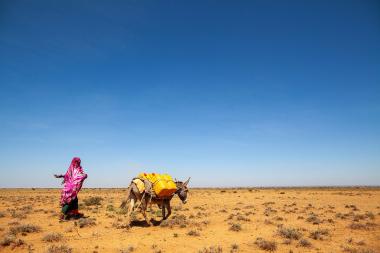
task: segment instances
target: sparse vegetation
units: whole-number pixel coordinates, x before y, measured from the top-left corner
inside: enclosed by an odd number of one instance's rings
[[[237,223],[233,223],[233,225],[232,223],[229,229],[229,230],[233,231],[238,232],[242,230],[241,224]]]
[[[315,240],[322,240],[325,238],[322,236],[327,236],[329,233],[327,229],[317,229],[317,230],[310,232],[310,238],[314,239]]]
[[[62,240],[63,236],[61,233],[51,232],[53,233],[46,234],[43,238],[42,240],[48,242],[58,242]]]
[[[72,253],[72,248],[68,247],[70,246],[64,245],[59,245],[61,246],[54,245],[50,245],[46,252],[47,253]]]
[[[375,226],[375,224],[373,223],[368,223],[370,222],[365,223],[353,222],[348,226],[350,229],[357,230],[368,230]]]
[[[200,236],[200,233],[198,231],[194,230],[190,230],[187,234],[187,235],[192,236]]]
[[[4,247],[7,246],[8,246],[15,242],[16,238],[14,235],[6,234],[2,240],[0,241],[0,245]]]
[[[198,253],[222,253],[223,251],[222,247],[220,246],[211,246],[207,248],[206,247],[198,251]]]
[[[181,214],[182,215],[175,215],[168,219],[161,222],[160,226],[165,227],[169,227],[173,228],[173,227],[177,226],[181,228],[187,227],[188,223],[186,216]]]
[[[312,213],[307,217],[306,221],[311,223],[317,225],[321,223],[321,221],[317,215],[313,213]]]
[[[93,218],[80,218],[77,223],[80,228],[91,226],[97,225],[96,224],[95,219]]]
[[[348,253],[374,253],[376,252],[371,249],[357,248],[349,246],[342,246],[342,251]]]
[[[302,236],[302,235],[297,229],[291,228],[287,228],[281,227],[278,229],[278,233],[281,237],[289,239],[293,239],[297,240],[301,238]]]
[[[235,243],[231,245],[231,253],[234,252],[238,251],[239,249],[239,245]]]
[[[120,253],[129,253],[134,252],[135,248],[135,247],[131,245],[129,246],[125,249],[120,250]]]
[[[298,246],[305,247],[311,247],[312,244],[306,239],[301,239],[298,244],[300,245]]]
[[[39,189],[34,193],[30,190],[7,190],[6,194],[0,190],[0,252],[77,252],[85,251],[99,253],[111,251],[122,253],[146,251],[147,252],[172,252],[174,248],[165,243],[170,241],[175,244],[175,252],[225,252],[229,253],[248,252],[313,252],[376,253],[377,243],[375,235],[379,233],[380,207],[377,202],[380,196],[379,189],[371,190],[372,198],[365,189],[340,190],[339,196],[334,190],[299,190],[286,189],[285,194],[278,194],[282,190],[263,189],[250,192],[246,189],[238,190],[236,195],[231,188],[222,194],[219,190],[192,190],[188,203],[184,204],[175,196],[172,203],[172,215],[163,221],[155,216],[161,213],[154,204],[147,214],[152,218],[153,226],[148,227],[138,207],[134,210],[132,219],[128,219],[123,213],[119,212],[119,205],[124,191],[117,189],[100,190],[96,189],[84,189],[80,198],[80,210],[88,218],[59,222],[60,209],[57,207],[59,190],[43,190]],[[85,205],[83,199],[89,199],[91,195],[104,199],[98,204]],[[136,243],[138,237],[152,242],[148,245],[138,244],[129,247],[129,243]],[[110,250],[108,240],[116,242]],[[255,241],[254,235],[263,237]],[[223,242],[222,247],[217,246],[219,242]],[[156,242],[154,249],[149,247]],[[71,241],[76,237],[81,240]]]
[[[35,225],[29,224],[24,224],[22,225],[18,225],[10,228],[10,234],[16,235],[20,233],[24,234],[40,232],[41,231],[40,227]]]
[[[110,212],[114,212],[115,210],[114,206],[112,205],[107,205],[106,210]]]
[[[259,238],[256,239],[255,243],[260,249],[268,251],[275,251],[277,249],[277,245],[275,241],[271,241],[265,240],[264,239],[259,237]]]
[[[101,205],[101,203],[103,199],[104,198],[96,196],[94,197],[90,197],[83,200],[84,205],[87,206],[96,206]]]

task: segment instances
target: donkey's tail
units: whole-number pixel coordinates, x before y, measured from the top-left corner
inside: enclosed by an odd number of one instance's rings
[[[128,188],[126,195],[126,197],[122,202],[120,206],[120,208],[125,208],[125,207],[130,199],[131,189],[132,189],[132,185],[131,184]]]

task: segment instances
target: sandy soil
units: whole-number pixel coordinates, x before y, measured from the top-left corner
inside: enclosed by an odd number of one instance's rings
[[[131,227],[127,226],[123,211],[118,208],[125,193],[126,189],[83,189],[79,195],[81,210],[88,218],[83,220],[59,222],[59,189],[0,189],[0,252],[191,252],[337,252],[360,253],[380,252],[380,189],[351,188],[311,189],[295,189],[190,189],[188,204],[182,205],[177,196],[172,200],[173,212],[168,221],[148,228],[141,215],[136,211]],[[155,205],[150,214],[159,222],[161,214]],[[103,199],[89,199],[99,196]]]

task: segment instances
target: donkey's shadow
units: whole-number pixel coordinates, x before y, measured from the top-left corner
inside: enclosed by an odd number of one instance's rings
[[[149,227],[148,223],[144,220],[134,220],[130,222],[130,226],[133,227],[133,226],[140,227]],[[159,226],[161,223],[161,221],[157,221],[153,219],[151,219],[150,222],[151,222],[153,226]]]

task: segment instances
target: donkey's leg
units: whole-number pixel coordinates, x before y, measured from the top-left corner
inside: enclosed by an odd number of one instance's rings
[[[127,211],[127,218],[129,220],[127,220],[129,224],[131,221],[131,215],[134,209],[135,203],[136,201],[134,197],[131,197],[129,203]]]
[[[165,217],[166,205],[165,207],[165,202],[164,200],[161,206],[162,214],[162,220],[163,220],[167,219]]]
[[[147,211],[147,206],[148,208],[150,196],[146,195],[141,201],[142,201],[141,205],[142,211],[142,213],[148,225],[150,226],[153,224],[150,222],[150,218],[146,211]]]
[[[165,219],[169,218],[169,217],[171,214],[172,213],[171,210],[170,200],[166,200],[166,207],[168,211],[168,214]]]

